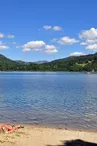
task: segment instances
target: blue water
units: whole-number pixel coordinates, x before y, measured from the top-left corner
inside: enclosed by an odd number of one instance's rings
[[[95,74],[83,74],[79,73],[49,72],[19,72],[21,73],[15,72],[1,72],[0,75],[0,122],[16,123],[36,125],[40,125],[47,126],[63,128],[84,129],[93,130],[97,130],[97,75]]]

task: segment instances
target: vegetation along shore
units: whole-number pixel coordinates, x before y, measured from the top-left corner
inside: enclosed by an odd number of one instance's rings
[[[64,71],[81,72],[93,72],[91,73],[97,72],[97,53],[93,54],[80,56],[73,56],[61,59],[51,61],[51,62],[44,61],[32,62],[16,61],[14,61],[2,55],[0,55],[0,71]]]

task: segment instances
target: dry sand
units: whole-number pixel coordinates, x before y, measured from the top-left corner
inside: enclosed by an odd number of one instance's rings
[[[27,126],[22,129],[20,129],[16,132],[11,134],[0,134],[0,146],[43,146],[52,145],[50,146],[55,145],[55,146],[57,145],[61,145],[63,141],[69,140],[73,140],[78,139],[85,140],[85,141],[97,143],[97,133],[95,132],[89,132],[77,131],[62,129],[47,128],[39,127],[38,127]]]

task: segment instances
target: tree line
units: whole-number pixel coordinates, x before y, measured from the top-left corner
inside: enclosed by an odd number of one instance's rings
[[[61,59],[55,60],[53,61],[40,64],[30,62],[16,61],[11,60],[2,55],[0,55],[0,71],[64,71],[79,72],[83,71],[90,72],[97,72],[97,53],[93,54],[87,55],[76,57],[73,56]]]

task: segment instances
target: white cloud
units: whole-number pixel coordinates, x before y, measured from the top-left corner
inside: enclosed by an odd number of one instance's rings
[[[1,40],[0,43],[0,50],[8,49],[10,47],[4,44],[6,43],[3,43]]]
[[[8,49],[9,47],[5,45],[0,45],[0,50]]]
[[[85,53],[81,52],[74,52],[69,55],[71,56],[81,56],[85,55]]]
[[[53,42],[57,42],[57,40],[58,39],[54,38],[50,41]]]
[[[0,38],[4,38],[4,34],[2,33],[0,33]]]
[[[67,36],[64,37],[60,38],[61,39],[57,42],[60,44],[63,45],[71,45],[78,42],[79,41],[74,38],[70,38]]]
[[[7,37],[10,39],[12,39],[16,37],[12,34],[9,34]]]
[[[54,26],[52,29],[55,31],[61,31],[62,29],[62,28],[58,26]]]
[[[46,25],[42,27],[46,30],[47,30],[60,31],[63,29],[59,26],[56,26]]]
[[[49,54],[55,53],[58,52],[57,48],[53,45],[47,45],[46,44],[45,49],[44,51]]]
[[[42,27],[46,30],[52,29],[51,28],[53,27],[49,25],[46,25]]]
[[[16,43],[17,42],[13,41],[9,43],[15,45]]]
[[[86,45],[93,44],[97,43],[97,39],[92,39],[94,40],[91,39],[86,40],[85,42],[81,42],[80,45]]]
[[[45,42],[41,41],[31,41],[27,43],[22,46],[24,52],[25,51],[39,51],[46,45]]]
[[[27,48],[23,49],[23,52],[30,52],[32,50],[30,48]],[[18,48],[17,46],[16,48]]]
[[[86,40],[87,44],[93,44],[97,42],[97,39],[93,39],[95,40]]]
[[[80,45],[87,45],[87,43],[85,42],[81,42]]]
[[[79,35],[79,36],[81,39],[85,39],[85,41],[80,43],[80,45],[86,45],[85,49],[92,51],[97,51],[97,29],[95,28],[90,28],[92,29],[82,31]]]
[[[10,45],[16,45],[16,42],[14,41],[10,42],[7,42],[3,44]]]
[[[88,29],[90,30],[83,30],[79,35],[80,38],[83,39],[93,39],[97,38],[97,29],[93,28]]]
[[[7,45],[15,45],[17,43],[15,41],[9,42],[4,42],[0,41],[0,45],[4,46]]]
[[[31,41],[27,43],[22,46],[16,46],[16,48],[22,48],[24,52],[36,51],[39,52],[39,51],[44,52],[50,54],[58,52],[57,47],[56,47],[53,45],[48,45],[43,41]]]
[[[97,51],[97,44],[91,44],[93,45],[89,45],[85,48],[88,50],[93,51]]]

